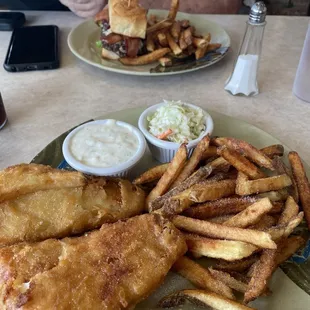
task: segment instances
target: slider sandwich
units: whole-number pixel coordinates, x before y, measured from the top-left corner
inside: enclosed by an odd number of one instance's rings
[[[143,53],[144,43],[143,43],[146,36],[147,20],[147,10],[146,10],[140,6],[137,0],[109,0],[108,8],[107,6],[95,16],[95,21],[101,29],[101,35],[100,39],[97,43],[102,49],[102,57],[111,60],[116,60],[125,57],[133,58]]]

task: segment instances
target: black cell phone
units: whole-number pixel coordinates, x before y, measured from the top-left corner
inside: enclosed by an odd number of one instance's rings
[[[55,69],[59,67],[58,27],[54,25],[48,25],[46,26],[34,26],[18,28],[13,31],[7,54],[5,59],[4,66],[5,70],[12,72]]]
[[[25,18],[25,14],[24,14],[20,12],[0,12],[0,30],[3,31],[10,31],[16,28],[22,27],[24,24],[26,20]]]

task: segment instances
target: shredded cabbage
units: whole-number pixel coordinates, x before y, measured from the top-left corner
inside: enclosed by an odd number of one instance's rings
[[[159,136],[165,133],[169,130],[173,132],[167,136],[166,140],[173,142],[180,143],[188,142],[197,138],[202,135],[205,130],[205,124],[206,118],[204,113],[202,109],[198,108],[192,108],[186,105],[180,101],[171,101],[163,100],[166,104],[157,109],[155,113],[147,117],[149,123],[149,127],[148,129],[151,134],[155,136]]]

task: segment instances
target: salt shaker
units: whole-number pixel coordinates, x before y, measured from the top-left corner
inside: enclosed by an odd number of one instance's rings
[[[225,89],[234,95],[241,94],[249,96],[258,94],[257,76],[258,66],[261,54],[264,31],[266,23],[265,19],[267,11],[266,7],[263,1],[259,1],[254,4],[251,9],[248,21],[246,23],[246,30],[244,36],[232,74],[231,75],[226,82]]]
[[[299,98],[305,101],[310,103],[310,25],[309,23],[307,34],[305,39],[303,48],[298,67],[294,83],[293,89],[293,93]]]

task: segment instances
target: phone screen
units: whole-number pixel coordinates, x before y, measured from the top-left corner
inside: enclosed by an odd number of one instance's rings
[[[58,60],[58,46],[57,41],[58,27],[50,25],[52,26],[35,26],[19,28],[15,29],[12,35],[11,44],[8,53],[6,63],[8,65],[29,64],[50,63],[54,62]]]

